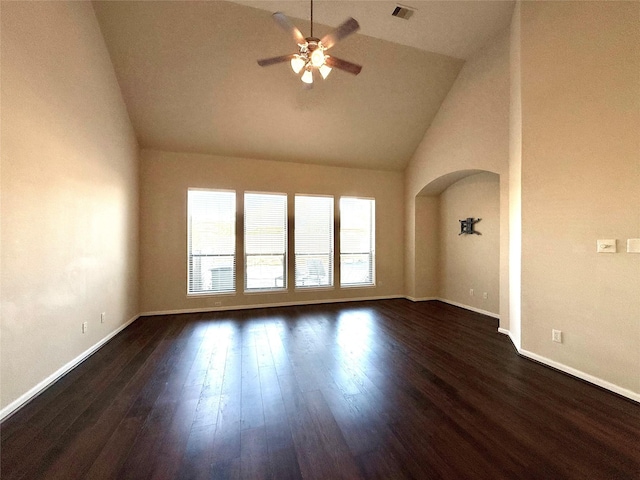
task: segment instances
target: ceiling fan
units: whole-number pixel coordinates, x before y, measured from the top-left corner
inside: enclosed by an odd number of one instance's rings
[[[355,75],[359,74],[362,68],[361,66],[324,53],[339,41],[355,32],[360,28],[358,23],[354,18],[349,18],[335,29],[320,39],[313,36],[313,0],[311,0],[310,28],[311,32],[309,37],[304,37],[298,28],[281,12],[276,12],[272,16],[281,27],[292,35],[298,46],[298,53],[258,60],[258,64],[262,67],[289,61],[293,70],[297,75],[302,71],[301,79],[308,87],[312,87],[315,70],[319,72],[323,79],[327,78],[333,67]]]

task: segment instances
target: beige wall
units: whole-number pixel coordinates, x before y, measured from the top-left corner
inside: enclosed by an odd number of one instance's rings
[[[448,95],[405,170],[407,198],[413,198],[432,182],[441,177],[454,172],[466,170],[483,170],[499,173],[506,172],[508,167],[509,125],[509,31],[507,30],[491,41],[474,56],[465,63]]]
[[[460,180],[450,186],[440,195],[439,264],[439,292],[438,297],[447,301],[495,314],[499,314],[500,202],[500,188],[498,175],[490,173],[480,173]],[[482,235],[460,235],[460,220],[468,217],[482,218],[474,227]],[[470,289],[474,289],[474,295],[470,296]],[[485,292],[488,298],[482,297]]]
[[[440,196],[416,196],[414,205],[415,215],[415,230],[413,231],[415,240],[415,273],[414,280],[415,292],[419,292],[419,296],[413,298],[417,300],[431,299],[438,297],[440,286],[440,261],[441,257],[440,230]]]
[[[499,279],[501,296],[508,295],[508,172],[509,150],[509,30],[491,41],[465,64],[434,120],[411,160],[405,172],[405,275],[406,295],[418,299],[438,296],[440,289],[438,282],[440,277],[438,256],[433,255],[432,242],[425,234],[435,229],[439,221],[439,208],[426,208],[421,197],[438,195],[450,185],[464,177],[484,171],[493,172],[500,175],[500,258]],[[508,312],[500,306],[500,325],[508,329]],[[425,247],[432,253],[424,252]]]
[[[1,94],[1,317],[1,406],[6,411],[18,399],[66,364],[106,337],[137,314],[137,230],[138,188],[137,145],[90,2],[3,2],[1,16],[2,89]],[[100,323],[100,312],[107,312],[106,323]],[[81,323],[87,321],[88,333],[82,334]]]
[[[280,162],[143,150],[141,180],[141,311],[148,312],[199,309],[214,309],[219,301],[222,308],[252,305],[263,305],[338,299],[397,296],[403,294],[403,251],[398,246],[403,244],[403,188],[402,173],[315,166]],[[338,284],[333,290],[295,291],[291,285],[288,293],[245,294],[240,291],[233,295],[201,296],[186,296],[186,239],[186,192],[189,187],[232,189],[240,196],[246,191],[276,192],[289,194],[289,215],[293,213],[293,196],[297,193],[334,195],[337,202],[340,196],[357,196],[376,198],[376,249],[377,285],[372,288],[340,288]],[[238,256],[242,251],[242,232],[240,228],[237,248]],[[244,271],[243,262],[239,261],[237,275],[242,278]],[[290,262],[290,276],[294,263]]]
[[[521,5],[522,133],[522,348],[626,389],[640,393],[640,255],[623,252],[627,239],[640,236],[640,2],[525,2]],[[618,239],[618,254],[596,254],[596,241],[599,237]],[[564,344],[551,343],[551,329],[563,330]]]

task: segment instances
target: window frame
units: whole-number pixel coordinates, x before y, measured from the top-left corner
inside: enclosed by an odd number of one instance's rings
[[[289,280],[288,276],[289,250],[289,242],[288,238],[289,234],[289,226],[288,209],[289,201],[287,193],[277,192],[251,191],[243,191],[243,210],[242,214],[243,234],[243,254],[244,286],[243,292],[246,294],[267,293],[278,293],[287,292]],[[284,197],[284,237],[283,242],[284,250],[282,254],[247,254],[247,230],[248,226],[247,217],[247,195],[263,195]],[[249,264],[247,258],[253,256],[282,256],[282,265],[283,269],[282,282],[282,286],[277,286],[277,280],[281,277],[276,277],[274,283],[273,287],[248,288],[248,278]]]
[[[295,221],[294,236],[294,249],[293,253],[294,271],[294,289],[307,291],[313,289],[320,289],[325,290],[335,288],[336,253],[335,242],[335,207],[336,203],[334,195],[326,194],[311,194],[299,193],[294,195],[294,217]],[[298,205],[297,201],[298,197],[313,198],[323,198],[331,200],[329,246],[329,253],[323,253],[311,254],[305,253],[298,254],[298,243],[296,235],[298,231],[298,224],[299,218],[297,209]],[[298,285],[298,255],[303,255],[328,256],[328,271],[325,276],[328,278],[328,284],[324,284]]]
[[[372,288],[376,287],[377,276],[376,243],[376,199],[372,197],[346,196],[341,196],[339,206],[340,217],[339,228],[340,239],[339,240],[340,288]],[[344,244],[343,239],[343,235],[345,231],[343,220],[343,209],[342,200],[362,200],[369,201],[371,206],[370,223],[370,234],[369,232],[370,246],[369,251],[347,252],[343,251]],[[348,255],[368,255],[370,268],[369,271],[369,282],[351,282],[347,283],[343,281],[346,262],[343,262],[343,256]]]
[[[186,239],[187,247],[186,252],[187,256],[186,275],[186,296],[191,297],[230,295],[235,295],[237,291],[237,268],[238,264],[237,259],[237,194],[236,190],[228,189],[206,188],[197,188],[187,187],[186,206]],[[190,214],[191,203],[190,202],[190,192],[222,193],[233,194],[233,211],[231,216],[233,219],[233,254],[200,254],[194,255],[192,252],[192,217]],[[232,271],[231,288],[223,290],[210,290],[192,291],[193,279],[193,257],[232,257]]]

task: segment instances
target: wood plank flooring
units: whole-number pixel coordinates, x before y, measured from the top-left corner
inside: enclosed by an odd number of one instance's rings
[[[365,302],[140,318],[88,359],[1,425],[1,476],[3,480],[33,479],[298,479],[404,479],[640,479],[640,405],[518,356],[507,337],[497,333],[497,320],[437,302],[412,303],[403,299]]]

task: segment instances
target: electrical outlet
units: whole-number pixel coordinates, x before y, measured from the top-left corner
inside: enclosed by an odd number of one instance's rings
[[[104,323],[105,321],[106,316],[106,312],[102,312],[101,315],[101,323]]]
[[[553,329],[552,332],[552,341],[555,342],[562,343],[562,331]]]
[[[472,296],[474,296],[474,289],[470,289],[469,291],[469,295]]]
[[[88,322],[83,322],[82,325],[82,333],[86,333],[88,329]]]
[[[483,292],[483,299],[488,299],[488,294],[487,292]]]

